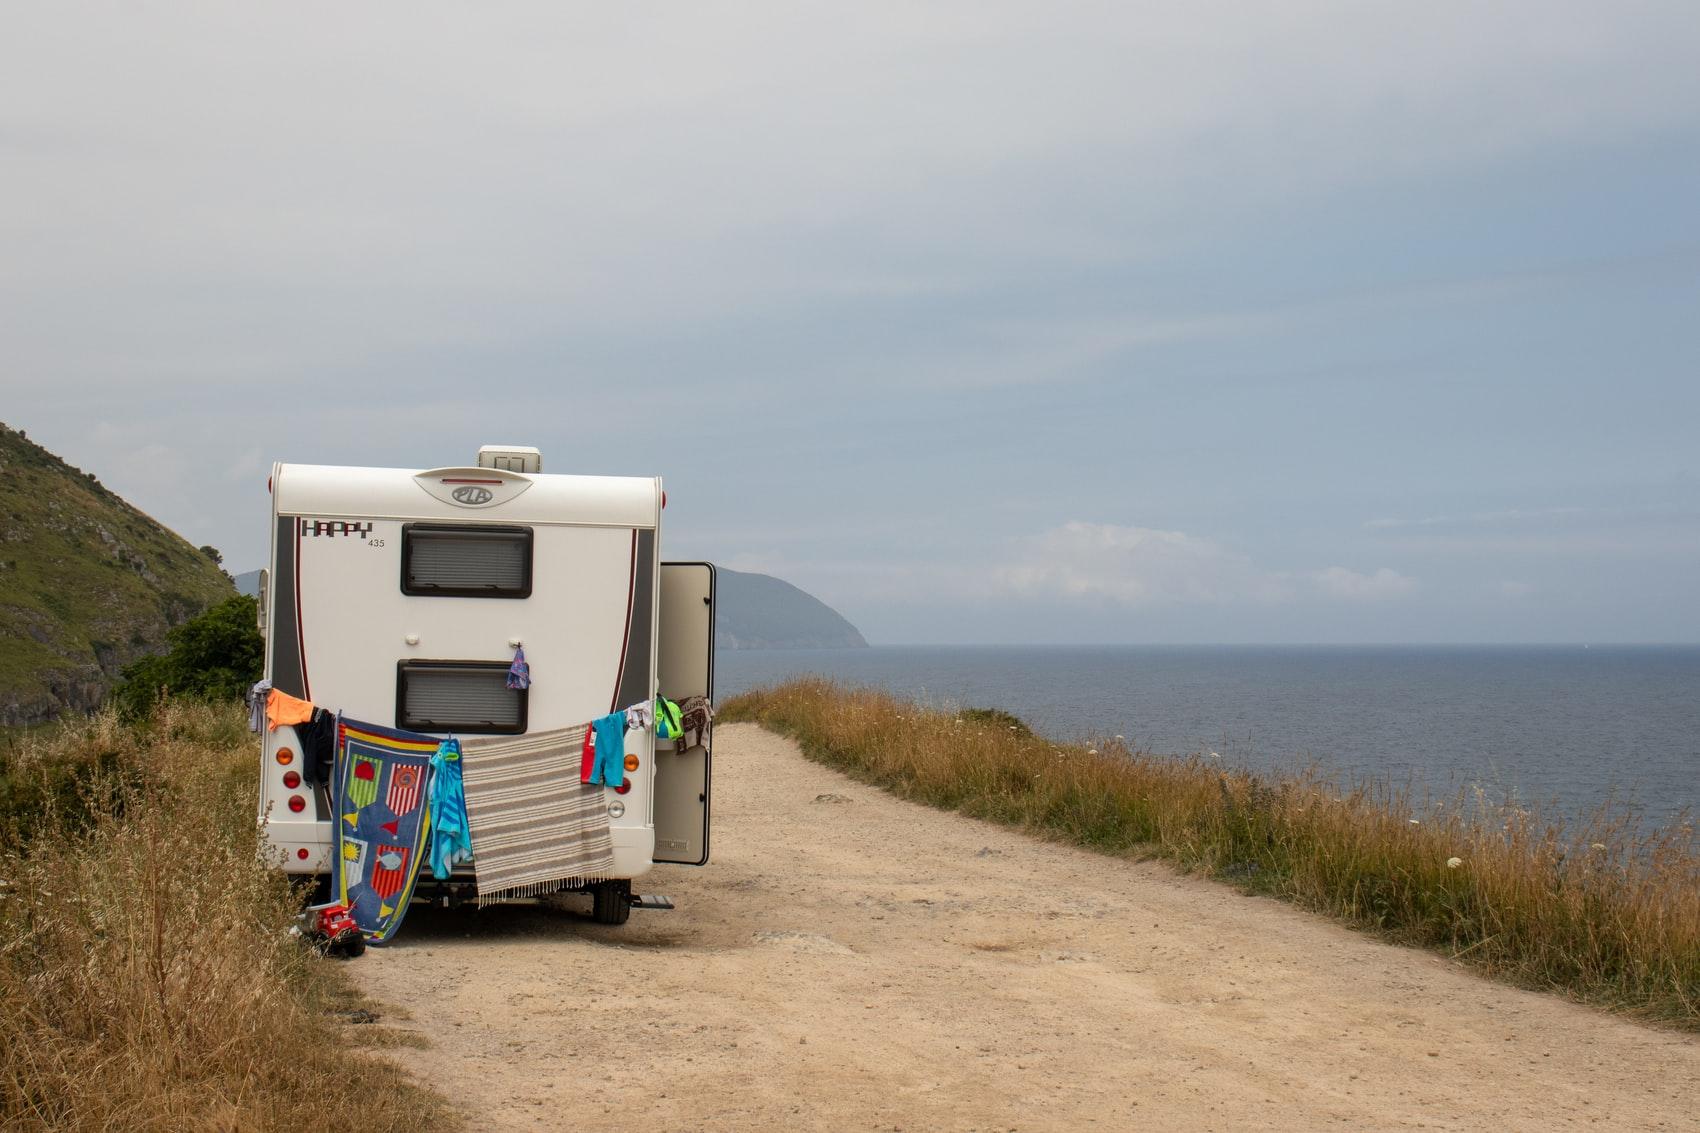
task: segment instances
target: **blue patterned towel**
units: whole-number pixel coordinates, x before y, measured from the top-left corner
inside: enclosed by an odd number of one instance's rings
[[[427,785],[432,757],[440,745],[437,738],[344,719],[339,725],[336,758],[336,782],[338,894],[370,943],[381,943],[392,937],[405,915],[414,888],[430,826]]]

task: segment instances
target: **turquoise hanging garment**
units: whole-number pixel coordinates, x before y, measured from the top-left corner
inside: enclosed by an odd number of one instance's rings
[[[429,856],[433,876],[438,880],[448,880],[454,866],[472,860],[473,854],[465,803],[459,741],[451,737],[443,741],[431,759],[430,807],[434,825]]]
[[[595,760],[587,783],[618,788],[624,783],[624,770],[626,715],[623,711],[608,714],[593,721],[591,726],[595,737],[594,750]]]

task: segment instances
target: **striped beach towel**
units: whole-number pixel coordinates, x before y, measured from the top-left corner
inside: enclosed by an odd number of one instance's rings
[[[505,897],[535,896],[557,890],[562,882],[606,876],[613,868],[612,846],[603,788],[580,783],[580,763],[588,725],[513,737],[462,738],[462,772],[480,904]]]
[[[430,760],[439,743],[435,738],[345,719],[339,723],[335,773],[338,844],[336,853],[338,898],[371,943],[388,941],[401,923],[411,899],[430,825],[426,789]]]

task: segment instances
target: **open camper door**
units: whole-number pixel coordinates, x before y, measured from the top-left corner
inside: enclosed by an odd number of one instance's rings
[[[662,563],[660,573],[658,676],[661,694],[677,702],[698,694],[713,700],[715,570],[709,563]],[[677,753],[671,740],[656,742],[654,793],[655,862],[701,865],[708,861],[712,736],[704,735],[702,744]]]

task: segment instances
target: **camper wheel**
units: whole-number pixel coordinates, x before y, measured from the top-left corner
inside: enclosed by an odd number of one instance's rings
[[[624,924],[628,919],[631,906],[630,880],[615,880],[597,883],[592,889],[593,903],[593,919],[600,924],[617,925]]]

